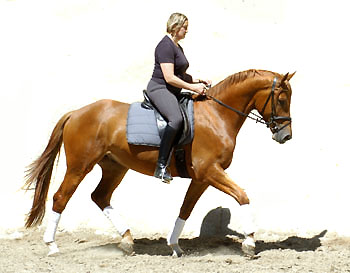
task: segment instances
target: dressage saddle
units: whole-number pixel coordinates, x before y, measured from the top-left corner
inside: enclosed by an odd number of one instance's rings
[[[183,127],[181,136],[176,141],[174,146],[180,146],[185,145],[191,142],[193,138],[193,121],[188,117],[194,113],[189,113],[190,109],[188,104],[193,103],[192,97],[186,94],[182,94],[180,100],[179,99],[180,110],[183,117]],[[167,122],[157,109],[152,103],[145,90],[143,90],[144,101],[141,103],[141,107],[149,110],[153,110],[155,115],[157,127],[159,132],[160,138],[162,138],[166,125],[167,127]],[[193,112],[193,108],[192,109]]]

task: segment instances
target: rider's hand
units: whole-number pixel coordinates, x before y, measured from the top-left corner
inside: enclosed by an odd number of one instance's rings
[[[203,83],[194,83],[194,85],[193,83],[191,87],[193,88],[191,90],[201,95],[204,95],[206,90],[207,90],[207,88],[205,84]]]
[[[198,82],[203,83],[207,86],[207,87],[212,85],[212,81],[210,80],[201,80]]]

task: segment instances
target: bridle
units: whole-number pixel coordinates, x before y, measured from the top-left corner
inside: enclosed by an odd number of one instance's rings
[[[206,98],[207,97],[226,108],[233,111],[238,114],[245,117],[249,118],[253,120],[257,123],[261,123],[265,125],[269,128],[270,128],[273,134],[277,133],[286,127],[291,124],[291,117],[281,116],[276,116],[276,111],[275,98],[274,100],[275,94],[275,90],[277,81],[277,77],[275,77],[272,86],[271,91],[263,107],[261,116],[254,113],[251,113],[247,114],[232,107],[226,104],[212,96],[208,94],[206,94]],[[268,121],[263,120],[263,115],[270,99],[271,99],[271,113],[270,117]],[[277,121],[290,121],[279,128],[278,125]]]
[[[270,99],[271,99],[271,113],[270,118],[268,122],[266,122],[267,127],[271,128],[272,133],[277,133],[286,127],[291,124],[291,117],[280,116],[276,116],[276,111],[275,98],[274,100],[275,94],[275,89],[277,81],[277,77],[275,77],[273,81],[273,82],[270,94],[267,99],[263,107],[262,112],[262,117],[263,115],[266,107]],[[281,127],[277,126],[277,121],[290,121]]]

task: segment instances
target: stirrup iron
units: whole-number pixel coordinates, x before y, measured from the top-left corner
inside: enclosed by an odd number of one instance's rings
[[[171,184],[170,183],[172,179],[173,179],[169,171],[167,166],[161,163],[157,163],[157,165],[154,173],[154,177],[159,178],[161,179],[163,183]]]

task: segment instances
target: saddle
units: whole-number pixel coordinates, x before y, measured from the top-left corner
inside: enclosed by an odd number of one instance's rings
[[[160,147],[161,138],[167,125],[167,122],[152,103],[145,91],[143,91],[144,97],[143,103],[137,102],[131,104],[128,112],[127,125],[127,139],[129,144]],[[183,129],[180,136],[175,140],[174,149],[175,162],[180,177],[189,178],[190,177],[186,168],[185,151],[183,146],[192,142],[194,135],[194,121],[193,100],[191,95],[187,94],[181,94],[181,97],[179,101],[180,109],[183,119]]]
[[[178,146],[185,145],[191,142],[193,138],[193,100],[190,95],[182,94],[179,103],[180,109],[183,119],[183,128],[181,136],[176,142],[174,146]],[[147,94],[145,90],[143,90],[144,101],[140,104],[144,109],[153,110],[155,116],[159,134],[162,139],[166,125],[167,127],[167,122],[157,109],[152,103]]]

